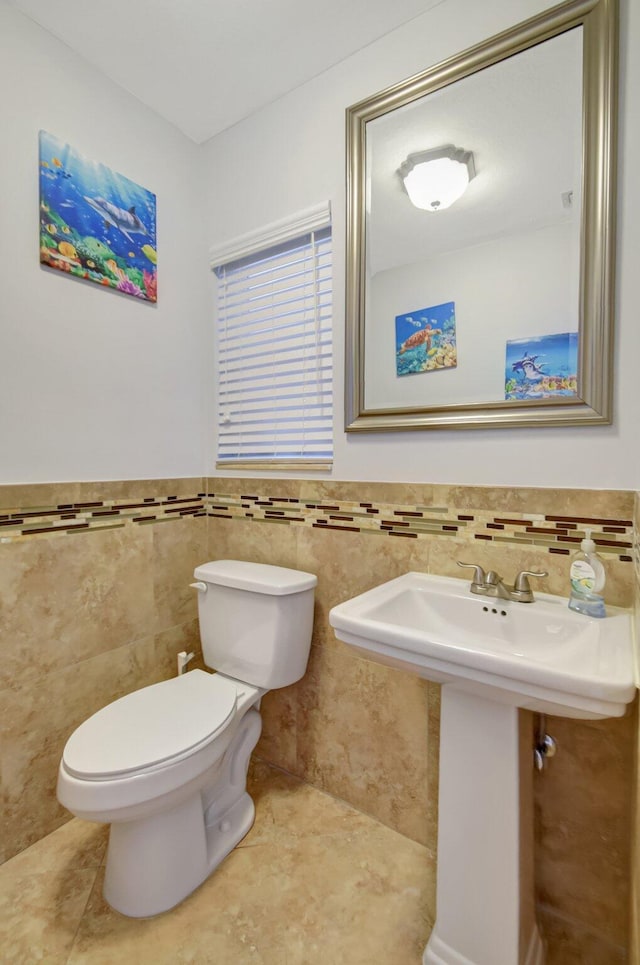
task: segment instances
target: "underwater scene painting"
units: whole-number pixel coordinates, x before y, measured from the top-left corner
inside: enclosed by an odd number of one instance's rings
[[[42,130],[39,135],[40,231],[40,262],[47,266],[150,302],[157,302],[156,195],[101,163],[87,159],[72,147]]]
[[[449,302],[400,315],[395,317],[396,343],[396,370],[398,376],[402,376],[454,367],[457,365],[455,302]]]
[[[558,397],[577,397],[578,339],[578,332],[571,332],[507,341],[506,349],[505,400],[516,400],[539,399]]]

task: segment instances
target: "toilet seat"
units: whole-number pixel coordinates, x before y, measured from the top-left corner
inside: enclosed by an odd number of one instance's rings
[[[205,747],[225,729],[235,714],[239,691],[232,681],[220,675],[194,670],[186,674],[143,688],[113,702],[85,721],[70,737],[63,752],[63,765],[69,775],[87,781],[106,781],[133,776],[171,765]]]

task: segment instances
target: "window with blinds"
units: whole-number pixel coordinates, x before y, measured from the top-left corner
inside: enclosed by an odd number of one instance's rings
[[[324,225],[216,265],[214,269],[218,280],[217,317],[218,468],[241,467],[263,464],[297,468],[330,468],[333,454],[332,355],[332,272],[330,223]],[[277,232],[280,238],[288,232]]]

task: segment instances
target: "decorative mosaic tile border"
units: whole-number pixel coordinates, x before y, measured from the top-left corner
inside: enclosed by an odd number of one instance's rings
[[[178,496],[174,495],[58,504],[54,506],[31,507],[27,509],[11,508],[0,510],[0,543],[6,543],[21,539],[46,536],[76,534],[123,527],[129,524],[142,525],[173,521],[189,516],[206,516],[204,493],[191,496]]]
[[[146,525],[174,521],[187,517],[204,517],[251,520],[257,523],[310,526],[314,528],[404,538],[441,537],[540,546],[552,554],[569,555],[577,550],[588,526],[601,553],[609,554],[623,562],[632,562],[639,552],[633,541],[633,521],[629,519],[509,512],[502,515],[491,511],[447,506],[413,505],[345,500],[317,500],[253,493],[242,495],[214,491],[183,496],[172,495],[62,503],[52,506],[4,509],[0,513],[0,544],[27,539],[84,533],[133,525]]]
[[[613,555],[623,562],[632,562],[633,521],[629,519],[544,514],[525,514],[510,512],[501,516],[492,511],[461,509],[453,507],[346,501],[314,501],[297,498],[251,494],[241,495],[210,491],[205,498],[207,515],[211,517],[248,519],[259,522],[306,525],[314,528],[416,539],[425,536],[450,537],[546,547],[549,553],[567,555],[574,553],[585,535],[585,528],[589,528],[600,553]]]
[[[635,574],[638,585],[640,589],[640,492],[637,492],[634,501],[634,514],[633,547],[632,555],[634,562]]]

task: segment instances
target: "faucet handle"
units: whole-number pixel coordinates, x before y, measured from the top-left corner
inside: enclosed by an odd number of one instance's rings
[[[516,577],[513,587],[515,591],[526,593],[531,592],[531,589],[528,577],[543,578],[549,576],[547,571],[538,572],[534,571],[521,571]]]
[[[502,578],[500,574],[493,570],[490,570],[486,576],[486,585],[496,586],[502,582]]]
[[[457,561],[457,566],[472,568],[475,570],[471,585],[473,587],[480,587],[484,588],[486,582],[484,569],[480,566],[476,564]]]

